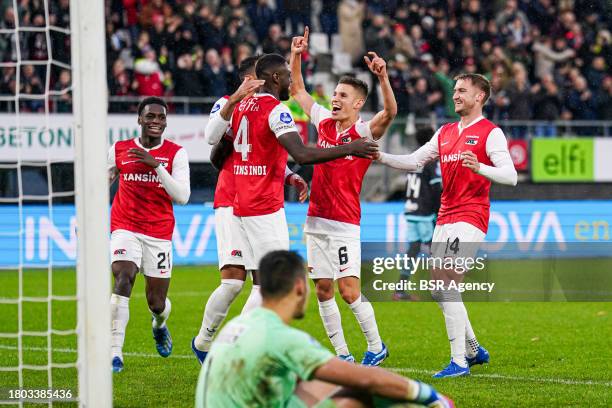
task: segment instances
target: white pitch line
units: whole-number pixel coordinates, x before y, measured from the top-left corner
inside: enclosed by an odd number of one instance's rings
[[[612,382],[591,380],[574,380],[558,378],[525,377],[515,376],[510,376],[499,374],[470,374],[471,377],[490,379],[497,379],[519,381],[530,382],[551,383],[571,385],[596,385],[608,387],[612,387]],[[426,374],[431,375],[435,372],[433,371],[411,368],[388,368],[388,369],[399,372]]]
[[[530,382],[549,383],[571,385],[584,385],[591,386],[595,385],[607,387],[612,387],[612,382],[591,380],[574,380],[558,378],[525,377],[504,375],[500,374],[470,374],[471,377],[490,379],[496,379],[517,381]],[[399,372],[432,375],[434,371],[412,368],[391,367],[387,369]],[[132,352],[124,352],[125,356],[145,358],[157,358],[160,356],[155,354]],[[66,348],[54,348],[53,351],[61,353],[76,353],[78,350]],[[195,356],[191,355],[172,354],[172,358],[195,360]],[[23,350],[36,351],[47,351],[47,347],[22,347]],[[13,346],[0,345],[0,349],[11,350],[17,350],[17,347]]]

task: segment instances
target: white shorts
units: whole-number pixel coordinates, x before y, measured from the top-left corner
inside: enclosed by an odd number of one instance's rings
[[[261,216],[239,217],[233,216],[234,220],[231,224],[232,232],[231,230],[232,237],[239,236],[244,238],[244,248],[242,254],[246,270],[257,270],[261,259],[269,252],[276,250],[289,250],[289,237],[284,208],[280,208],[277,212]]]
[[[111,262],[120,261],[130,261],[136,264],[140,271],[146,276],[158,278],[170,278],[172,270],[172,241],[155,238],[146,235],[125,230],[114,230],[111,235],[110,248]]]
[[[230,265],[238,265],[245,266],[244,252],[245,242],[244,236],[232,234],[233,229],[232,224],[236,222],[232,207],[219,207],[214,211],[215,221],[215,231],[216,235],[219,269],[221,269],[225,266]]]
[[[334,236],[323,234],[305,233],[307,248],[307,258],[310,278],[315,279],[338,279],[350,276],[360,278],[361,266],[361,246],[360,239]]]
[[[473,225],[465,222],[458,222],[449,224],[437,225],[435,227],[432,240],[432,256],[441,258],[450,257],[475,258],[481,243],[484,241],[485,233]]]

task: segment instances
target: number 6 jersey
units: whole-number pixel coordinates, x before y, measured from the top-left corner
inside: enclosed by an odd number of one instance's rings
[[[233,170],[236,192],[234,203],[234,215],[242,217],[247,216],[259,216],[274,213],[284,207],[284,188],[285,170],[288,154],[277,138],[286,133],[298,131],[289,109],[273,96],[269,94],[257,94],[240,102],[233,111],[231,119],[231,127],[234,137]]]

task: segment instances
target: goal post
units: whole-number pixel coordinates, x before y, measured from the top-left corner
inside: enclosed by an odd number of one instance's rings
[[[78,362],[79,405],[83,407],[112,407],[112,378],[110,356],[110,312],[109,213],[109,194],[106,157],[108,149],[107,118],[107,96],[105,42],[105,18],[103,1],[70,0],[72,74],[73,72],[73,105],[75,145],[75,160],[74,164],[78,246],[77,253],[78,341]]]

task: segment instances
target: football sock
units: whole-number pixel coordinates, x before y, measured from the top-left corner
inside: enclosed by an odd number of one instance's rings
[[[164,310],[159,314],[158,314],[151,312],[153,318],[152,322],[153,328],[160,328],[164,326],[170,314],[171,310],[171,304],[170,299],[166,296]]]
[[[479,347],[480,347],[479,343],[476,338],[475,334],[473,330],[464,304],[462,303],[463,308],[465,313],[466,333],[466,357],[472,358],[476,356],[478,352]]]
[[[252,285],[252,289],[246,302],[242,310],[242,314],[246,313],[262,305],[262,299],[260,291],[260,285]]]
[[[382,342],[379,333],[372,304],[367,301],[363,302],[360,296],[357,300],[349,305],[349,306],[355,315],[363,333],[366,338],[368,347],[366,348],[371,352],[378,353],[382,351]]]
[[[122,352],[122,348],[124,343],[126,327],[129,320],[129,297],[121,296],[113,293],[110,300],[111,308],[111,343],[112,357],[118,357],[123,359]]]
[[[196,348],[201,351],[209,351],[215,333],[227,314],[231,304],[240,292],[245,282],[238,279],[222,279],[220,285],[213,291],[206,304],[201,327],[199,332],[194,341]]]
[[[467,363],[465,355],[466,351],[466,316],[464,307],[459,293],[454,291],[433,291],[432,295],[439,305],[442,310],[444,316],[447,334],[450,344],[452,361],[461,367],[467,367]]]
[[[334,298],[326,301],[318,301],[320,315],[327,334],[335,350],[337,355],[350,355],[346,342],[341,323],[341,316],[336,302]]]

